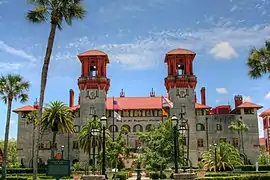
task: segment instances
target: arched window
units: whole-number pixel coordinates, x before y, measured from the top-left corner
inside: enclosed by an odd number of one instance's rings
[[[152,124],[148,124],[149,125],[146,125],[145,129],[147,130],[145,131],[150,131],[153,127],[153,125]]]
[[[113,133],[113,131],[116,132],[118,132],[118,128],[115,124],[114,127],[112,124],[109,128],[110,132]]]
[[[142,125],[138,124],[133,127],[133,132],[142,132],[143,130],[143,129]]]
[[[127,129],[129,133],[130,131],[131,133],[131,129],[130,126],[125,124],[126,125],[121,126]]]
[[[199,123],[197,124],[196,125],[196,130],[199,131],[205,131],[205,127],[204,124]]]

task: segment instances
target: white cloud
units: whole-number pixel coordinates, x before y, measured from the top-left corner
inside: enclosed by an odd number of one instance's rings
[[[62,51],[70,51],[75,49],[78,52],[82,52],[89,49],[99,49],[108,54],[111,62],[114,63],[118,63],[126,68],[140,69],[141,68],[151,68],[162,62],[163,64],[165,53],[176,48],[183,48],[192,50],[201,55],[207,55],[202,53],[208,52],[211,50],[213,54],[220,58],[232,58],[238,56],[233,47],[240,50],[244,49],[248,49],[253,46],[259,46],[264,43],[265,39],[270,38],[270,25],[258,25],[248,28],[237,28],[233,26],[227,28],[226,22],[217,27],[206,29],[193,30],[177,29],[154,31],[150,31],[147,36],[124,42],[126,43],[110,44],[93,44],[93,37],[84,36],[73,40],[74,41],[69,42],[65,49],[59,49]],[[65,57],[69,56],[68,53],[62,52],[62,56]],[[66,59],[61,57],[59,53],[58,59]]]
[[[0,1],[0,5],[7,3],[7,1]]]
[[[267,100],[270,100],[270,92],[269,92],[263,97]]]
[[[229,10],[232,12],[238,9],[238,7],[239,6],[235,5]]]
[[[20,68],[21,66],[21,64],[17,63],[0,63],[0,70],[16,70]]]
[[[221,42],[217,44],[210,50],[210,54],[211,54],[215,57],[219,59],[229,59],[236,58],[238,56],[236,52],[232,46],[231,46],[229,42]]]
[[[216,91],[220,94],[228,94],[228,92],[226,88],[216,88]]]
[[[252,102],[252,100],[250,96],[243,96],[243,102]]]
[[[10,54],[12,54],[18,56],[22,58],[27,59],[33,62],[37,61],[36,60],[36,58],[22,50],[16,49],[6,44],[4,44],[6,43],[0,40],[0,50],[1,50]]]

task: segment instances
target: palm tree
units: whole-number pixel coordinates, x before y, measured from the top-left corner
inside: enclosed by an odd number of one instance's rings
[[[75,19],[83,19],[86,11],[82,5],[82,0],[28,0],[31,4],[35,6],[34,9],[28,11],[26,16],[29,21],[33,23],[37,23],[50,22],[50,33],[48,39],[46,51],[44,59],[41,77],[41,83],[39,103],[40,110],[39,108],[38,122],[42,121],[41,120],[42,114],[42,107],[43,107],[45,91],[46,87],[48,70],[54,42],[57,27],[60,31],[64,20],[68,25],[72,25],[72,21]],[[37,179],[37,170],[38,152],[39,136],[36,136],[35,155],[34,161],[33,178],[35,180]],[[39,129],[39,124],[36,130],[37,132]]]
[[[65,133],[73,133],[75,132],[74,127],[73,120],[74,122],[74,116],[72,110],[62,102],[60,101],[54,101],[47,105],[43,114],[41,124],[41,130],[44,131],[50,129],[53,133],[52,141],[51,145],[51,158],[54,158],[54,151],[56,147],[56,136],[58,132]]]
[[[6,76],[1,76],[0,79],[0,95],[5,104],[8,104],[7,115],[6,125],[5,130],[5,137],[3,154],[2,173],[2,178],[6,180],[6,165],[8,154],[8,145],[9,135],[10,123],[11,109],[13,100],[17,101],[18,100],[22,103],[26,102],[28,99],[28,95],[27,93],[29,90],[30,85],[29,82],[24,80],[20,75],[15,75],[9,74]]]
[[[101,121],[95,118],[87,121],[85,125],[84,124],[79,134],[79,145],[82,150],[86,153],[88,153],[89,159],[89,165],[91,165],[91,160],[90,162],[91,156],[91,150],[93,147],[93,165],[95,165],[95,151],[96,147],[101,147],[102,137],[96,134],[93,134],[95,129],[97,132],[101,132],[102,128],[102,124]]]
[[[249,73],[248,73],[251,78],[256,79],[262,77],[262,75],[270,73],[270,40],[269,40],[265,42],[265,47],[259,48],[260,49],[253,48],[251,49],[247,63],[248,66],[250,70],[249,69]]]
[[[238,135],[238,139],[240,140],[241,138],[242,150],[244,155],[245,155],[244,151],[244,147],[243,132],[244,132],[248,131],[249,127],[246,125],[242,119],[242,118],[239,119],[231,122],[231,123],[228,128],[233,131],[236,131]],[[238,145],[238,148],[240,154],[240,145]]]
[[[220,171],[230,169],[232,170],[234,167],[238,165],[242,165],[240,155],[236,149],[231,145],[230,144],[225,142],[221,142],[221,143],[217,145],[216,150],[216,161],[215,158],[215,149],[214,145],[210,145],[209,150],[209,151],[203,153],[201,162],[203,163],[204,168],[205,168],[210,171],[216,171],[216,170]],[[217,170],[216,168],[217,166]]]

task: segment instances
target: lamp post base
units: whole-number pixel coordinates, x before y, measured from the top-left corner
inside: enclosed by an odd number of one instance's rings
[[[174,179],[179,180],[195,180],[196,178],[196,173],[193,173],[195,172],[191,169],[187,169],[189,170],[186,170],[186,172],[183,172],[183,170],[180,170],[180,172],[176,174],[174,174]]]
[[[84,180],[105,180],[105,175],[83,175],[82,178]]]

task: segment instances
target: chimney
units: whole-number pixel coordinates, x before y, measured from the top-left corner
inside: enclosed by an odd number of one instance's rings
[[[201,90],[201,104],[206,105],[206,100],[205,87],[202,87]]]
[[[39,105],[36,97],[36,101],[35,101],[33,106],[35,109],[39,109]]]
[[[69,106],[72,107],[74,106],[74,91],[71,89],[70,88],[69,95]]]
[[[125,97],[125,92],[124,94],[123,88],[120,93],[120,97]]]
[[[243,103],[243,99],[241,95],[236,95],[234,98],[235,104],[235,108],[237,108],[237,106],[241,105]]]
[[[152,89],[150,93],[150,97],[155,97],[155,92],[153,88]]]

